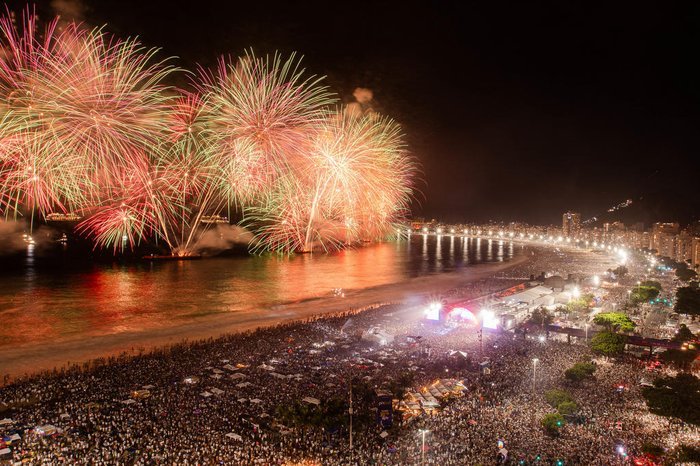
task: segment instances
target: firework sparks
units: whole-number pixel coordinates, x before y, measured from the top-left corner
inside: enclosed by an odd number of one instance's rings
[[[134,40],[117,40],[99,29],[88,30],[71,22],[59,31],[54,20],[40,30],[35,16],[26,12],[18,28],[8,17],[0,20],[2,54],[0,62],[0,207],[7,216],[75,211],[86,216],[76,229],[94,240],[97,247],[121,250],[151,239],[160,240],[178,254],[185,254],[208,227],[202,219],[235,209],[256,234],[253,249],[284,252],[338,249],[350,244],[384,238],[404,214],[411,197],[411,181],[417,169],[412,158],[405,153],[400,127],[394,121],[362,109],[332,111],[335,98],[322,83],[322,78],[308,76],[293,53],[287,60],[278,54],[258,58],[251,51],[236,61],[222,59],[214,73],[201,72],[194,92],[174,90],[163,83],[175,69],[156,59],[156,50],[143,48]]]

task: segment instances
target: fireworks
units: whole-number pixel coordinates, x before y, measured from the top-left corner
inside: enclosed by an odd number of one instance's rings
[[[346,112],[329,113],[315,130],[308,147],[308,155],[303,169],[292,171],[271,190],[265,202],[248,210],[253,225],[262,225],[258,231],[259,248],[281,251],[310,251],[316,249],[331,250],[360,241],[374,241],[395,231],[395,224],[401,217],[410,198],[410,181],[415,171],[414,164],[404,151],[399,126],[392,120],[380,117],[375,114],[357,115]]]
[[[164,83],[175,69],[155,57],[156,50],[142,48],[135,40],[119,41],[99,29],[88,30],[72,23],[58,32],[55,20],[40,30],[35,16],[26,13],[18,28],[8,17],[0,21],[2,54],[0,66],[0,207],[7,216],[45,216],[52,212],[78,212],[86,218],[76,229],[94,240],[97,247],[118,249],[155,239],[179,254],[187,254],[207,227],[202,218],[236,210],[254,233],[252,249],[284,252],[338,249],[357,242],[375,240],[390,234],[407,209],[416,164],[405,152],[398,124],[374,113],[330,109],[336,100],[317,76],[308,77],[295,55],[285,59],[278,54],[259,58],[251,52],[235,61],[222,59],[214,72],[201,72],[193,93],[170,88]]]

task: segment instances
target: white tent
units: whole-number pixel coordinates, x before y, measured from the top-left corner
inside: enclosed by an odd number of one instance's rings
[[[9,418],[5,418],[1,420],[0,421],[0,426],[4,425],[8,425],[13,423],[13,420]]]
[[[273,366],[267,365],[264,363],[257,367],[260,369],[266,370],[269,371],[274,371],[275,369]]]
[[[252,398],[254,399],[250,399],[250,402],[257,404],[258,404],[262,402],[262,400],[257,398]]]
[[[395,337],[379,327],[375,326],[370,328],[362,334],[362,339],[376,344],[383,345],[391,344]]]
[[[229,377],[234,380],[246,378],[246,375],[242,373],[233,373],[235,374],[231,374]]]
[[[212,393],[208,392],[209,391],[205,391],[200,394],[203,397],[207,398],[212,396]]]
[[[249,382],[244,382],[236,385],[237,388],[244,388],[250,386],[254,385],[253,384]]]
[[[120,403],[127,405],[135,404],[137,402],[133,399],[126,399],[128,400],[124,400]]]
[[[58,431],[56,427],[52,425],[44,425],[42,426],[36,426],[34,430],[40,435],[51,435],[57,432]]]
[[[243,440],[241,436],[238,434],[232,433],[229,433],[225,434],[225,437],[230,438],[234,440],[241,441]]]
[[[210,388],[211,393],[215,394],[216,395],[220,395],[224,393],[224,391],[220,389],[213,387],[215,388]]]
[[[312,397],[306,397],[301,400],[309,404],[312,404],[317,406],[320,405],[320,400],[317,399]]]

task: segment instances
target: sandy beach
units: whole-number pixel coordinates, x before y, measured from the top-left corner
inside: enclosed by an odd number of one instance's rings
[[[183,325],[154,328],[142,331],[69,339],[42,344],[33,343],[0,349],[0,375],[12,378],[83,362],[93,359],[124,353],[134,354],[158,347],[170,345],[185,340],[215,338],[227,333],[239,332],[296,320],[301,320],[314,316],[335,314],[385,303],[403,303],[408,305],[418,303],[430,296],[436,296],[459,288],[473,282],[490,278],[527,262],[533,256],[522,254],[506,262],[480,264],[461,271],[423,276],[375,287],[346,291],[345,296],[318,298],[276,305],[271,308],[211,315],[202,317]],[[503,288],[513,283],[513,279],[500,279]]]

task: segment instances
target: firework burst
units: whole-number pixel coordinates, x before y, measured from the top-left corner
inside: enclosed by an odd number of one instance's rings
[[[204,116],[213,152],[221,156],[230,178],[232,173],[241,183],[230,183],[229,191],[234,201],[244,205],[248,203],[257,195],[265,195],[265,189],[271,187],[279,175],[285,174],[305,157],[310,133],[324,117],[326,107],[335,99],[321,83],[322,79],[312,76],[307,78],[303,69],[293,53],[286,61],[278,54],[261,58],[250,52],[233,64],[223,59],[214,74],[204,74],[202,90],[205,96],[206,105]]]
[[[260,224],[257,248],[285,252],[293,251],[308,252],[317,249],[328,251],[361,241],[376,240],[394,231],[394,223],[400,219],[411,195],[410,181],[415,171],[415,165],[405,153],[400,129],[394,121],[372,114],[356,116],[346,112],[328,113],[310,140],[308,163],[303,169],[292,172],[275,186],[264,203],[250,208],[248,212],[253,224]]]
[[[18,27],[8,16],[0,21],[0,207],[6,215],[45,215],[53,211],[78,212],[86,217],[76,229],[94,240],[96,247],[121,250],[145,240],[158,240],[181,255],[187,253],[207,227],[204,218],[236,210],[255,233],[254,250],[287,252],[338,249],[350,244],[384,238],[405,213],[411,196],[411,182],[416,170],[414,160],[405,153],[400,127],[392,120],[359,109],[330,111],[336,99],[316,76],[307,76],[295,54],[286,59],[277,54],[257,58],[251,51],[236,61],[221,59],[213,73],[200,72],[195,92],[176,91],[163,83],[175,69],[156,58],[157,50],[143,48],[137,41],[115,39],[101,30],[70,24],[58,31],[54,20],[41,30],[34,15],[26,12]]]

